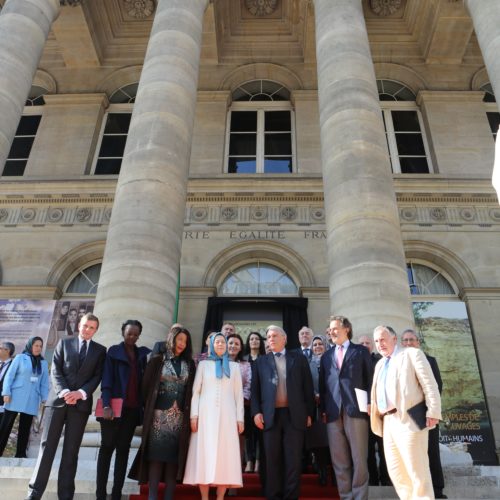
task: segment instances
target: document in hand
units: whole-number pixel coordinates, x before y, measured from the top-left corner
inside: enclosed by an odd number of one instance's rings
[[[368,397],[367,391],[361,389],[355,388],[355,390],[358,406],[360,411],[363,412],[367,412],[367,395]]]

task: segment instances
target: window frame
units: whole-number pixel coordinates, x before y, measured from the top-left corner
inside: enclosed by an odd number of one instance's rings
[[[244,102],[234,101],[228,110],[226,118],[226,136],[224,154],[224,173],[232,175],[290,175],[298,172],[296,161],[296,144],[295,121],[295,113],[290,101],[242,101]],[[231,117],[233,111],[257,111],[256,150],[256,171],[253,173],[229,173],[229,152],[231,136]],[[290,112],[291,153],[292,169],[291,173],[266,173],[264,170],[264,161],[265,153],[264,149],[265,143],[265,113],[269,111],[286,111]]]
[[[453,294],[427,294],[423,293],[419,294],[412,294],[412,286],[419,286],[415,283],[410,283],[408,278],[408,286],[412,302],[420,302],[444,300],[451,300],[455,299],[459,300],[459,290],[453,278],[444,270],[428,262],[429,261],[413,258],[407,258],[405,271],[408,273],[407,269],[409,265],[413,270],[413,265],[421,266],[429,269],[435,272],[436,276],[440,276],[445,279],[453,291]],[[414,300],[413,297],[429,297],[432,299],[420,300]]]
[[[21,118],[25,116],[40,116],[40,121],[35,134],[36,135],[22,136],[15,135],[12,142],[11,147],[15,139],[19,137],[32,137],[33,139],[32,144],[31,142],[30,152],[27,158],[16,158],[16,160],[25,160],[26,162],[22,175],[4,175],[3,173],[5,169],[6,163],[2,166],[2,171],[0,174],[0,178],[19,178],[24,177],[27,165],[28,165],[31,154],[32,149],[38,133],[42,124],[43,116],[45,107],[43,103],[39,105],[25,105],[22,113]],[[10,159],[7,155],[6,162]],[[17,126],[16,131],[17,133]],[[19,128],[19,122],[18,125]]]
[[[426,175],[436,173],[433,165],[427,138],[426,130],[424,125],[421,112],[415,102],[403,101],[380,101],[380,105],[384,121],[384,125],[387,142],[388,152],[390,159],[392,171],[393,174],[412,175]],[[429,172],[425,173],[406,173],[401,171],[400,157],[397,146],[396,136],[392,116],[392,111],[412,111],[416,112],[423,144]]]
[[[97,265],[101,265],[101,270],[99,273],[99,279],[102,268],[102,259],[97,259],[89,262],[72,273],[65,283],[63,289],[63,294],[59,300],[65,300],[66,298],[75,299],[84,299],[95,298],[97,293],[97,289],[99,284],[99,281],[95,284],[96,288],[96,293],[87,293],[87,294],[80,292],[69,292],[67,291],[70,286],[75,279],[82,273],[83,273],[88,269]]]
[[[94,176],[105,177],[109,176],[110,177],[115,178],[120,174],[96,174],[95,172],[99,159],[116,158],[119,157],[100,157],[99,155],[103,139],[109,113],[110,114],[128,114],[132,115],[134,103],[118,103],[116,104],[110,104],[103,115],[100,126],[99,135],[96,145],[94,157],[89,175]],[[125,137],[128,138],[128,131]],[[123,154],[121,159],[123,162]],[[121,134],[113,134],[116,135],[123,135]],[[121,169],[121,163],[120,165],[120,171]]]

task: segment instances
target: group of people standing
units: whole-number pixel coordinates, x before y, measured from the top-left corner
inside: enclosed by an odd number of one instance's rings
[[[73,499],[78,454],[87,420],[93,408],[92,395],[101,382],[102,412],[99,417],[102,436],[97,465],[96,498],[105,500],[112,454],[116,453],[111,499],[120,499],[126,475],[130,446],[137,425],[143,425],[141,444],[128,476],[149,485],[149,500],[157,499],[159,483],[165,483],[164,500],[172,500],[177,482],[198,485],[202,500],[208,500],[209,488],[215,486],[218,500],[222,499],[228,490],[242,487],[242,463],[249,470],[259,469],[266,499],[298,499],[305,452],[305,441],[314,426],[319,429],[321,438],[308,448],[313,450],[321,481],[325,479],[329,452],[341,499],[367,499],[370,480],[368,470],[369,426],[382,439],[388,473],[400,498],[435,498],[427,458],[428,431],[441,419],[439,389],[428,360],[418,348],[401,348],[395,333],[388,325],[375,328],[373,340],[382,358],[375,361],[365,346],[354,343],[351,323],[344,316],[332,316],[325,336],[316,336],[305,326],[299,333],[300,349],[287,349],[287,335],[280,326],[270,325],[265,338],[253,331],[244,342],[230,323],[207,336],[207,351],[193,358],[192,335],[180,324],[173,325],[166,340],[156,344],[152,349],[136,346],[143,328],[138,320],[127,320],[121,327],[122,342],[107,349],[92,339],[99,327],[99,319],[90,313],[81,318],[78,335],[60,340],[54,353],[49,394],[46,362],[42,358],[38,340],[27,344],[23,361],[31,375],[31,384],[40,386],[37,404],[45,402],[45,417],[39,455],[29,486],[28,498],[40,499],[45,491],[56,449],[64,427],[64,441],[58,480],[59,499]],[[423,404],[423,425],[411,411]]]

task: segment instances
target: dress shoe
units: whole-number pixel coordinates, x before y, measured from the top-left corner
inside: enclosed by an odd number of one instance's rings
[[[436,493],[435,496],[436,499],[445,499],[449,498],[445,494],[441,492],[442,493]]]

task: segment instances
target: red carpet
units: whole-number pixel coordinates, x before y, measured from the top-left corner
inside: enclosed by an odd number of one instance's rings
[[[327,498],[334,500],[339,498],[336,488],[330,485],[325,487],[319,486],[318,481],[318,476],[315,474],[303,474],[301,482],[301,493],[300,500],[313,500]],[[228,497],[226,493],[226,499],[236,498],[234,500],[252,500],[262,498],[261,489],[258,474],[253,474],[245,473],[243,476],[244,488],[237,489],[236,497]],[[199,500],[200,496],[198,488],[196,487],[184,485],[178,485],[175,491],[175,500]],[[141,495],[130,495],[130,500],[147,500],[148,490],[146,485],[141,485]],[[158,500],[163,499],[163,485],[160,485]],[[215,489],[211,495],[215,498]]]

